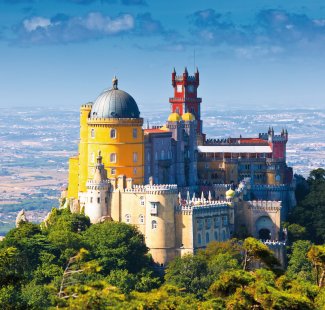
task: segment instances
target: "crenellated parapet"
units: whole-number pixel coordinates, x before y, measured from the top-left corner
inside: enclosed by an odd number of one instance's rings
[[[248,205],[248,209],[259,210],[261,210],[271,212],[277,212],[281,210],[282,206],[282,202],[280,201],[273,201],[259,200],[255,200],[253,201],[248,201],[247,203]]]
[[[126,188],[125,187],[124,192],[129,193],[143,193],[160,195],[165,194],[176,194],[178,193],[176,184],[160,184],[158,185],[133,185],[132,188]]]

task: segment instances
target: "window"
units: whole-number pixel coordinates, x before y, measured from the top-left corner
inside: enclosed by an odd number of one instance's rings
[[[182,85],[177,85],[177,91],[178,93],[182,92],[183,88]]]
[[[222,223],[224,226],[228,225],[228,220],[227,216],[223,216],[225,217],[222,217]]]
[[[157,227],[157,222],[158,221],[154,220],[152,222],[152,229],[156,229]]]
[[[150,152],[148,150],[147,155],[147,160],[149,163],[151,158],[150,157]]]
[[[218,227],[220,223],[220,218],[218,217],[217,216],[214,220],[214,227]]]
[[[139,215],[139,222],[140,224],[144,224],[144,215]]]
[[[108,201],[107,197],[105,197],[105,203],[109,202]]]
[[[210,236],[209,232],[206,232],[206,243],[207,245],[210,241]]]
[[[111,175],[115,175],[116,173],[116,169],[115,168],[111,168]]]
[[[211,222],[212,222],[211,218],[209,218],[205,220],[206,225],[206,229],[210,229],[211,227]]]
[[[158,160],[158,152],[156,150],[155,155],[155,160]]]
[[[175,112],[179,114],[180,112],[178,107],[177,107]]]
[[[95,138],[95,129],[91,129],[91,138]]]
[[[214,231],[214,239],[217,240],[218,240],[218,232],[216,231]]]
[[[110,156],[110,162],[112,163],[116,163],[116,153],[111,153]]]
[[[201,235],[199,232],[197,237],[198,243],[198,245],[201,245],[202,241],[201,239]]]
[[[94,163],[95,157],[93,152],[92,151],[90,158],[91,163]]]
[[[100,204],[100,197],[97,198],[97,203]]]
[[[145,205],[145,200],[143,196],[141,196],[140,199],[140,205],[143,206]]]
[[[93,201],[93,197],[90,197],[90,203],[94,202]]]
[[[131,219],[131,215],[130,214],[126,214],[125,217],[125,221],[126,223],[130,223]]]
[[[226,234],[225,230],[223,230],[222,235],[222,241],[225,241],[226,239]]]
[[[150,214],[153,215],[157,215],[158,213],[158,202],[151,202],[151,207]]]
[[[136,175],[137,173],[137,168],[133,168],[133,174]]]
[[[197,220],[197,222],[198,230],[202,230],[203,228],[203,220],[199,219],[201,220]]]
[[[165,158],[165,153],[163,149],[161,152],[161,159],[164,160]]]
[[[133,138],[136,139],[138,135],[137,129],[135,128],[133,128]]]
[[[137,162],[138,160],[138,153],[137,152],[133,152],[133,162]]]
[[[111,129],[110,132],[110,137],[111,139],[115,139],[116,137],[116,129]]]

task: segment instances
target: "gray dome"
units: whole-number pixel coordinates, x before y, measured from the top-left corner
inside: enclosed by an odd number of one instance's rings
[[[92,107],[90,118],[139,118],[140,114],[137,104],[132,96],[125,92],[117,88],[117,80],[115,77],[113,80],[113,88],[105,91],[98,96]]]

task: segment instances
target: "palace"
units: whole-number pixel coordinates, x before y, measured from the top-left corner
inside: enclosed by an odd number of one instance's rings
[[[181,75],[177,75],[175,69],[172,73],[172,84],[175,95],[170,99],[171,113],[164,125],[143,129],[143,122],[136,102],[132,96],[118,88],[118,80],[114,77],[112,88],[99,95],[95,102],[82,105],[80,111],[80,138],[78,155],[69,159],[69,170],[68,191],[62,194],[66,199],[63,207],[68,207],[74,212],[83,212],[90,217],[92,223],[113,220],[135,225],[144,234],[146,243],[154,260],[162,266],[175,257],[204,247],[212,240],[223,241],[235,236],[253,236],[275,246],[283,244],[285,236],[281,224],[287,213],[295,204],[293,173],[286,163],[286,144],[288,140],[288,131],[283,129],[279,135],[274,134],[273,127],[253,138],[244,138],[208,139],[203,132],[203,120],[201,120],[201,107],[202,99],[197,96],[199,84],[199,70],[191,77],[186,68]]]

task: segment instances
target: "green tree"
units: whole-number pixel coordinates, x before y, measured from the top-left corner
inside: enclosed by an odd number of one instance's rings
[[[185,290],[186,292],[194,294],[201,298],[211,284],[211,280],[208,274],[208,267],[206,261],[202,256],[198,255],[194,255],[188,254],[181,258],[179,257],[170,262],[166,271],[165,279],[167,283],[175,285],[180,288]]]
[[[307,257],[307,254],[311,247],[311,242],[304,240],[299,240],[294,242],[291,248],[292,253],[291,254],[286,273],[290,279],[298,278],[303,280],[312,281],[313,277],[312,272],[312,265],[310,261]]]
[[[323,287],[324,286],[325,274],[325,246],[316,245],[312,245],[310,249],[307,254],[308,259],[310,260],[314,268],[316,277],[316,283],[319,287]]]
[[[261,242],[251,237],[247,237],[249,238],[246,238],[243,244],[244,255],[243,266],[243,270],[247,270],[253,268],[253,264],[256,263],[262,263],[268,267],[268,268],[273,269],[279,266],[280,265],[278,261],[271,250],[265,245]]]
[[[102,273],[107,275],[111,270],[118,269],[125,269],[132,273],[139,271],[147,265],[148,261],[147,255],[148,249],[144,242],[144,236],[134,227],[125,223],[109,222],[105,222],[99,224],[93,225],[83,233],[83,238],[86,247],[93,258],[97,260],[102,268]]]

